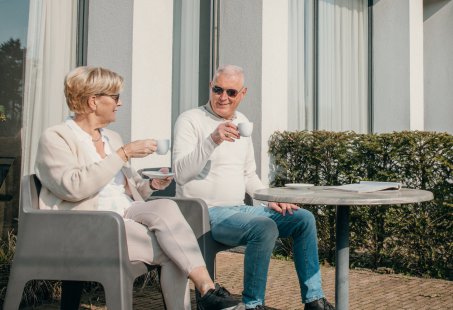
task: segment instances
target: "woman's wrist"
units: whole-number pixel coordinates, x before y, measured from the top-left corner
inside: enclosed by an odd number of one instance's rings
[[[117,152],[119,155],[123,160],[123,161],[127,162],[130,158],[130,157],[127,152],[125,148],[125,146],[121,146],[119,150]]]

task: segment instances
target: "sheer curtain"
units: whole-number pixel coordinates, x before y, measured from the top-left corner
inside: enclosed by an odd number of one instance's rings
[[[314,59],[314,34],[313,30],[314,20],[314,12],[313,1],[289,0],[288,4],[289,12],[289,34],[288,77],[288,130],[310,130],[314,129],[314,106],[313,81]]]
[[[320,0],[318,12],[318,103],[318,128],[337,131],[351,130],[364,133],[368,132],[368,31],[367,0]]]
[[[173,98],[172,121],[173,125],[180,113],[198,106],[198,100],[199,50],[200,4],[200,0],[174,0],[175,10],[173,60]]]
[[[24,111],[22,135],[23,161],[22,174],[34,173],[34,164],[39,138],[44,129],[60,122],[69,114],[65,101],[63,90],[64,77],[76,64],[77,5],[77,0],[32,0],[30,4],[28,36],[25,72],[24,99]]]

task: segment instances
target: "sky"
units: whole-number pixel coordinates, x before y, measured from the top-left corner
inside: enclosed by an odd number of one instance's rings
[[[28,20],[29,4],[29,0],[0,0],[0,43],[3,43],[11,38],[16,39],[20,39],[22,47],[26,45],[27,34]]]

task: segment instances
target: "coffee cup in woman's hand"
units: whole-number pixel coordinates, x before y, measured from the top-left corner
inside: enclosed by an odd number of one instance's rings
[[[168,151],[170,147],[170,140],[168,139],[158,139],[157,142],[157,146],[156,153],[160,155],[165,155]]]

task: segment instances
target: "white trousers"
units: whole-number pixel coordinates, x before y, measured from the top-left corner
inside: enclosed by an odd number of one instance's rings
[[[135,202],[127,210],[124,215],[129,257],[131,261],[141,261],[149,264],[161,266],[161,277],[160,282],[167,309],[172,310],[191,309],[188,276],[195,267],[205,266],[195,235],[174,201],[167,199],[160,199],[143,202]]]

